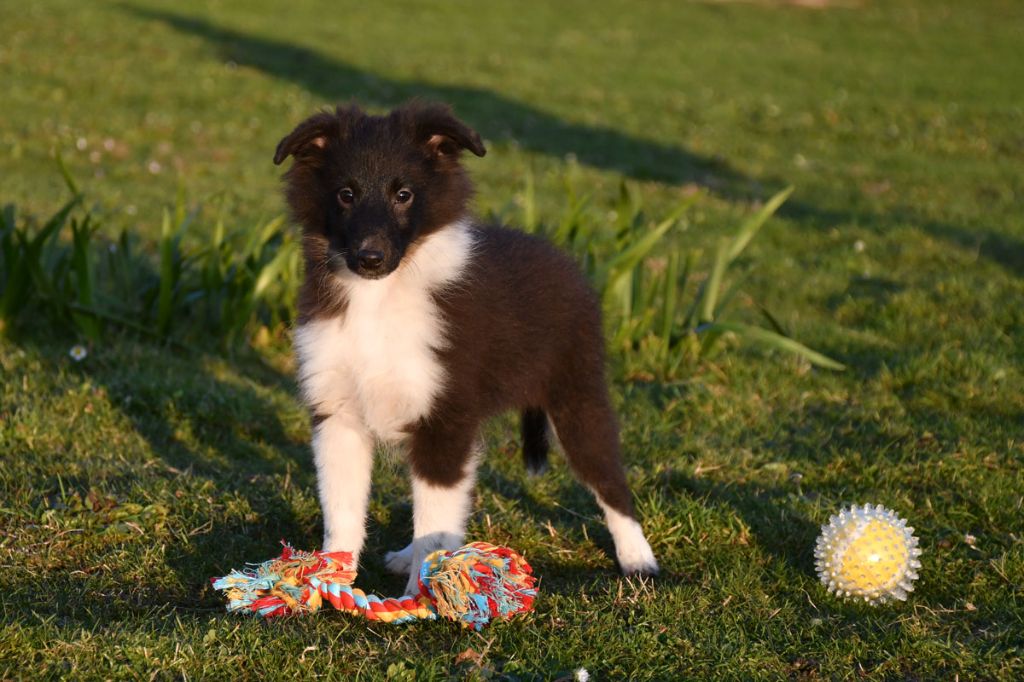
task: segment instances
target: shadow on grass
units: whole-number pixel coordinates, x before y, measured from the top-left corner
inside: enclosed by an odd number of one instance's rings
[[[530,150],[558,158],[573,154],[581,163],[639,180],[699,185],[732,202],[759,199],[765,192],[773,194],[787,184],[786,180],[772,177],[755,178],[739,172],[725,159],[700,155],[674,145],[639,138],[612,127],[569,122],[528,104],[486,89],[393,78],[367,72],[293,42],[250,35],[197,17],[123,4],[122,9],[142,19],[160,21],[185,34],[199,37],[215,48],[221,58],[291,82],[332,104],[354,99],[370,107],[393,107],[412,97],[435,98],[452,104],[458,113],[490,140],[512,140]],[[926,219],[910,207],[888,207],[883,214],[862,210],[834,210],[810,203],[797,196],[784,203],[777,215],[813,229],[830,229],[837,225],[860,224],[882,230],[899,225],[913,225],[932,236],[960,248],[972,250],[1017,276],[1024,276],[1024,243],[992,229]]]
[[[724,505],[733,510],[751,532],[758,547],[776,561],[797,572],[814,576],[813,546],[820,526],[789,508],[787,502],[795,493],[793,488],[752,482],[719,482],[687,475],[678,471],[672,471],[663,477],[663,492],[673,494],[689,494],[698,501],[709,502],[715,505]]]
[[[207,528],[199,525],[187,543],[175,543],[174,551],[167,554],[167,562],[184,583],[206,586],[206,580],[252,560],[271,557],[283,537],[300,547],[319,545],[318,531],[297,517],[287,486],[311,486],[313,468],[306,441],[290,434],[281,421],[280,407],[265,396],[271,387],[291,392],[291,381],[269,368],[244,362],[247,379],[228,380],[198,358],[183,358],[166,349],[153,360],[170,360],[162,370],[152,372],[129,365],[89,372],[92,380],[106,387],[111,399],[165,464],[169,474],[191,479],[188,483],[194,490],[196,479],[212,484],[214,497],[227,501],[226,492],[234,492],[252,512],[232,515],[236,520],[229,524],[212,523],[217,514],[209,514]]]
[[[841,210],[827,208],[804,201],[797,197],[788,201],[777,211],[777,215],[801,225],[822,229],[830,229],[836,226],[853,224],[882,233],[897,227],[913,227],[934,238],[963,250],[975,252],[978,256],[999,266],[1012,275],[1024,278],[1024,242],[990,227],[979,225],[956,224],[925,217],[912,207],[897,205],[874,211],[852,208]],[[785,183],[767,183],[767,186],[778,186]]]
[[[312,539],[314,521],[299,519],[292,498],[279,482],[290,472],[301,482],[306,449],[280,420],[276,406],[262,395],[262,387],[286,380],[256,369],[260,385],[226,380],[196,357],[186,357],[156,346],[112,341],[93,349],[85,363],[69,365],[64,358],[69,342],[39,323],[12,340],[36,358],[33,372],[66,377],[54,385],[57,391],[84,392],[67,423],[51,423],[55,445],[21,444],[10,465],[16,482],[21,467],[31,501],[20,513],[28,526],[5,525],[5,533],[37,537],[40,525],[61,530],[19,553],[2,582],[8,598],[0,621],[33,624],[50,617],[60,627],[98,632],[113,629],[126,619],[204,618],[223,611],[223,601],[209,589],[209,578],[271,553],[282,536],[304,545]],[[232,422],[236,411],[248,415],[240,430]],[[62,420],[67,416],[60,410],[48,418]],[[97,432],[108,434],[109,442],[97,441]]]
[[[160,21],[185,34],[201,37],[214,47],[222,59],[259,70],[271,76],[292,82],[332,104],[354,99],[369,107],[394,107],[413,97],[438,99],[448,103],[486,138],[493,140],[513,140],[527,149],[559,158],[571,154],[586,165],[619,172],[631,178],[674,183],[694,183],[731,195],[751,195],[752,181],[722,161],[698,155],[680,148],[635,137],[614,128],[567,122],[538,108],[485,89],[396,79],[369,73],[291,42],[254,36],[212,23],[204,19],[160,10],[121,5],[124,10],[144,19]],[[286,133],[287,122],[281,121],[281,137]]]

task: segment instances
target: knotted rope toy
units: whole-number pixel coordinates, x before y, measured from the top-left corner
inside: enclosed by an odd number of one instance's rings
[[[440,550],[429,555],[421,565],[419,575],[420,594],[393,599],[369,595],[352,585],[357,574],[350,552],[307,552],[296,550],[285,543],[280,557],[211,580],[213,587],[226,594],[228,612],[250,613],[268,617],[316,613],[326,601],[338,610],[389,623],[403,623],[419,620],[435,620],[439,617],[459,622],[478,631],[494,618],[508,619],[518,613],[531,610],[536,593],[532,569],[522,556],[508,548],[475,541],[451,552]]]

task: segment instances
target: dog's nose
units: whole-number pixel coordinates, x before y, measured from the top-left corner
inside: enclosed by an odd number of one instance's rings
[[[367,270],[376,270],[383,264],[384,254],[379,250],[359,250],[357,254],[358,263],[361,268]]]

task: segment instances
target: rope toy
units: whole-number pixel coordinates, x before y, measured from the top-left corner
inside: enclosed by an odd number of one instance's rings
[[[509,619],[516,614],[531,610],[536,593],[532,569],[522,556],[510,549],[481,542],[470,543],[452,552],[441,550],[430,554],[421,565],[419,575],[419,594],[393,599],[369,595],[352,585],[357,574],[350,552],[303,552],[283,542],[281,556],[210,581],[215,589],[224,592],[228,600],[227,611],[255,614],[268,617],[317,613],[325,601],[338,610],[387,623],[403,623],[419,620],[435,620],[439,617],[461,622],[463,626],[479,630],[494,618]]]

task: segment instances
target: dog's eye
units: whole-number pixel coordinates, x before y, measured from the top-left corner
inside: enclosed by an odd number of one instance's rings
[[[340,190],[337,195],[339,203],[344,206],[349,206],[353,203],[355,198],[354,193],[350,188],[347,187]]]
[[[401,189],[396,193],[395,198],[395,202],[399,204],[406,204],[410,202],[413,198],[413,194],[410,190],[406,189]]]

